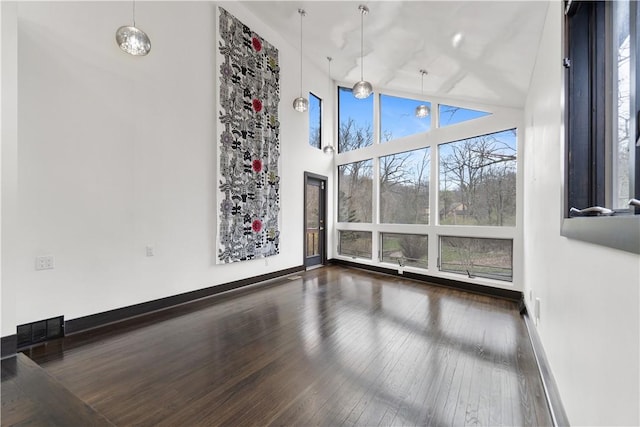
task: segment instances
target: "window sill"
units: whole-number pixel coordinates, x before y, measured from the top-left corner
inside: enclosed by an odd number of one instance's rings
[[[640,254],[640,215],[621,215],[619,216],[595,217],[585,217],[565,218],[562,223],[561,231],[561,235],[568,238],[579,240],[621,250],[637,254]]]

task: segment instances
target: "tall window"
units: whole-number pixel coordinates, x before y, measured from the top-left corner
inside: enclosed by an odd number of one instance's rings
[[[440,207],[439,217],[441,224],[454,225],[473,225],[514,226],[516,211],[516,130],[505,131],[440,145],[439,149],[440,183],[439,199]]]
[[[372,160],[366,160],[342,165],[338,167],[338,222],[361,222],[370,223],[372,220]]]
[[[427,224],[429,220],[429,194],[430,152],[429,148],[417,150],[380,157],[380,180],[379,184],[380,194],[380,223],[408,224]]]
[[[613,121],[611,138],[612,144],[612,207],[616,209],[628,208],[628,202],[633,193],[630,179],[631,169],[630,159],[631,119],[631,98],[632,54],[631,50],[630,5],[629,1],[617,1],[612,4],[612,28],[613,36],[611,40],[612,44],[612,91],[613,95],[612,110]],[[638,55],[636,50],[632,56]]]
[[[373,96],[363,99],[355,99],[350,88],[339,87],[338,92],[339,112],[338,152],[341,153],[354,150],[372,145],[373,141]]]
[[[322,106],[322,102],[320,98],[316,96],[312,93],[309,93],[309,143],[312,147],[320,149],[321,147],[321,128]]]

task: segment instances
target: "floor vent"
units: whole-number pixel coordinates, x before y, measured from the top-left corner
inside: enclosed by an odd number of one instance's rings
[[[291,276],[287,277],[287,279],[292,281],[295,280],[299,279],[303,276],[297,275],[293,276]]]
[[[59,338],[64,336],[64,317],[62,316],[34,322],[17,326],[17,346],[18,350],[39,343],[52,339]]]

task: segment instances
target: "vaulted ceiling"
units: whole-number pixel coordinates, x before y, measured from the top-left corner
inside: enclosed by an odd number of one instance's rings
[[[297,9],[302,7],[308,13],[303,19],[303,41],[304,55],[322,69],[327,70],[327,56],[332,57],[332,78],[340,82],[354,83],[360,79],[360,19],[359,4],[364,4],[371,10],[364,18],[364,78],[372,83],[375,89],[388,89],[414,93],[420,93],[421,77],[419,69],[426,69],[428,73],[424,80],[424,94],[513,107],[523,107],[545,20],[548,3],[544,1],[373,1],[366,2],[336,1],[251,1],[241,3],[298,48],[299,43],[300,19]]]

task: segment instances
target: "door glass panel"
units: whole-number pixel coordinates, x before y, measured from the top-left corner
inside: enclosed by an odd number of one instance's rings
[[[320,229],[319,212],[320,187],[316,185],[306,184],[306,216],[307,220],[306,229],[306,255],[307,257],[319,255],[319,227]]]

